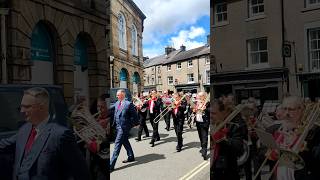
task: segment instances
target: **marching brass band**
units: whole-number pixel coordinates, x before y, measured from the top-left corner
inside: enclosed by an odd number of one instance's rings
[[[176,149],[179,153],[183,147],[183,135],[184,121],[188,121],[190,129],[195,122],[198,133],[201,148],[200,153],[204,160],[207,160],[208,139],[208,135],[211,140],[210,148],[211,152],[211,161],[210,174],[212,179],[217,180],[222,180],[226,179],[235,180],[240,179],[244,173],[246,180],[258,179],[262,179],[262,169],[269,169],[267,175],[267,179],[278,180],[320,180],[320,172],[317,167],[320,163],[320,103],[303,102],[301,98],[291,96],[284,98],[282,104],[278,104],[274,110],[267,112],[263,110],[259,113],[255,98],[249,98],[247,102],[235,105],[233,95],[224,96],[215,100],[210,104],[210,97],[207,93],[203,92],[198,93],[196,99],[188,94],[179,93],[175,93],[171,96],[168,91],[164,91],[162,95],[152,90],[150,94],[141,93],[133,98],[133,102],[139,115],[140,121],[138,132],[136,140],[141,142],[142,131],[144,130],[146,137],[149,137],[149,132],[146,121],[148,114],[153,131],[150,143],[153,148],[156,142],[160,141],[159,128],[160,120],[164,119],[166,131],[170,131],[170,122],[172,117],[174,129],[177,139],[177,144]],[[110,128],[106,122],[107,114],[101,107],[101,99],[98,103],[100,114],[96,120],[98,124],[110,134]],[[98,139],[93,139],[88,146],[91,152],[98,153],[101,142],[97,143]],[[95,144],[94,150],[91,148]],[[211,130],[209,134],[209,126]],[[190,115],[188,108],[190,108]]]

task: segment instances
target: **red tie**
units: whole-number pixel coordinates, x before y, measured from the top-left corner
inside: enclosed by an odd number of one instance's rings
[[[33,126],[27,142],[25,148],[25,153],[28,153],[31,149],[33,143],[37,134],[37,133],[34,127]]]
[[[121,101],[120,101],[118,106],[118,110],[120,110],[121,105]]]

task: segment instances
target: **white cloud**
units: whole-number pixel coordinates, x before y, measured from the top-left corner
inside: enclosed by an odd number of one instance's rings
[[[205,35],[205,30],[201,27],[193,27],[193,26],[189,29],[191,30],[181,30],[178,35],[179,36],[171,37],[171,42],[176,49],[179,49],[181,45],[187,46],[186,47],[186,49],[192,49],[203,45],[206,43],[195,40],[197,37],[201,37]]]
[[[159,40],[163,35],[177,31],[178,31],[178,28],[184,25],[191,25],[195,23],[199,18],[206,15],[209,16],[210,2],[209,0],[134,0],[134,1],[147,17],[145,20],[144,25],[145,26],[143,34],[144,44],[148,44],[159,43]]]

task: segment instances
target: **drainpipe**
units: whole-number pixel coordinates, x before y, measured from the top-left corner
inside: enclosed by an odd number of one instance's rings
[[[2,65],[2,78],[1,83],[3,84],[7,84],[7,52],[6,35],[6,15],[8,15],[9,9],[7,8],[0,8],[1,22],[1,49],[2,55],[1,53]]]
[[[281,0],[281,25],[282,41],[282,57],[283,65],[282,63],[283,69],[286,68],[286,63],[285,58],[283,54],[283,47],[285,40],[285,29],[284,14],[284,0]],[[283,72],[285,73],[284,76],[286,77],[284,77],[287,83],[287,91],[289,94],[289,76],[289,72]]]

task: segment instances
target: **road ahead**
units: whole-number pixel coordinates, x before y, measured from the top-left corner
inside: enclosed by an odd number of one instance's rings
[[[129,139],[134,151],[136,160],[137,161],[125,164],[121,162],[127,158],[125,148],[123,146],[116,164],[115,169],[110,175],[112,180],[164,180],[162,179],[171,180],[179,180],[177,179],[185,180],[190,179],[205,180],[209,180],[209,160],[204,161],[199,151],[200,149],[200,144],[196,127],[190,128],[185,125],[183,136],[183,143],[184,145],[181,152],[176,152],[177,141],[173,127],[168,131],[165,130],[165,125],[164,121],[159,121],[159,131],[161,138],[161,140],[155,143],[155,147],[150,147],[150,137],[146,138],[142,138],[142,141],[136,143],[135,138],[138,130],[135,128],[131,130],[132,137]],[[112,142],[111,146],[111,156],[115,145]],[[152,135],[151,126],[149,122],[147,125]]]

